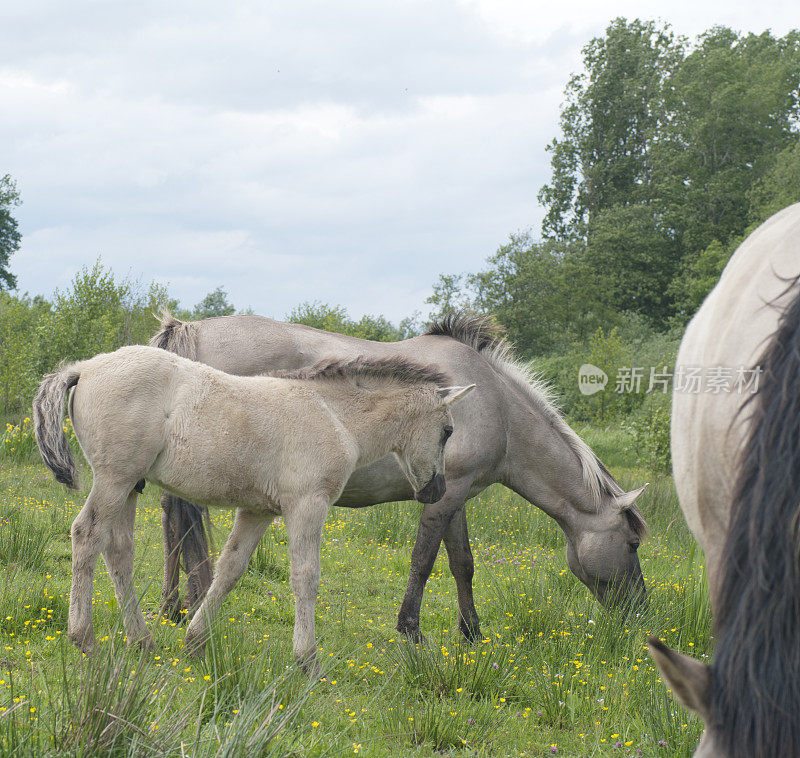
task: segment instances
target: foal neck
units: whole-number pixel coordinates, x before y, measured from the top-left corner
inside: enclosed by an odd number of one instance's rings
[[[383,457],[390,452],[397,452],[405,446],[409,437],[411,424],[420,400],[420,387],[399,387],[395,384],[382,389],[348,382],[334,387],[332,382],[320,382],[326,386],[322,388],[327,404],[334,409],[339,420],[354,440],[359,450],[358,467],[366,465]]]

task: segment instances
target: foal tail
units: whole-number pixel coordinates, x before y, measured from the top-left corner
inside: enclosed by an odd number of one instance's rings
[[[740,456],[740,472],[733,501],[721,572],[720,598],[715,610],[718,637],[712,673],[711,706],[722,753],[732,758],[800,755],[800,646],[797,627],[800,622],[800,380],[800,283],[795,281],[791,300],[759,362],[763,370],[762,385],[744,409],[751,414],[749,435]]]
[[[33,404],[33,416],[36,441],[43,460],[53,473],[57,481],[73,489],[78,489],[77,472],[63,427],[65,400],[69,390],[77,384],[80,377],[80,363],[73,363],[52,374],[46,375],[41,382]]]

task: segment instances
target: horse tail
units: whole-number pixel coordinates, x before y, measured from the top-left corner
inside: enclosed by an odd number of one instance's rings
[[[80,377],[80,363],[72,363],[51,374],[45,376],[40,383],[33,405],[33,413],[35,436],[37,444],[44,462],[53,473],[56,480],[70,488],[78,489],[77,472],[63,426],[65,401],[69,390],[77,384]]]
[[[742,408],[750,413],[750,428],[742,451],[720,572],[721,581],[716,612],[717,650],[712,668],[711,704],[712,726],[724,754],[732,758],[800,755],[800,588],[800,381],[800,282],[794,280],[792,298],[758,364],[763,371],[760,388]]]
[[[162,329],[147,342],[151,346],[160,348],[192,360],[196,360],[197,348],[196,328],[194,323],[181,321],[172,315],[168,310],[164,309],[159,319]]]
[[[211,542],[210,520],[207,508],[197,506],[178,497],[165,492],[161,500],[163,514],[162,523],[166,565],[162,598],[166,612],[178,617],[177,601],[178,589],[178,567],[182,566],[189,579],[187,590],[186,606],[191,609],[198,605],[210,585],[212,576],[209,546]],[[197,360],[197,327],[195,323],[182,321],[164,309],[160,317],[161,330],[150,339],[148,344],[192,360]]]

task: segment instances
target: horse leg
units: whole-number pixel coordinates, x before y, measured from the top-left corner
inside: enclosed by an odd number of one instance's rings
[[[184,566],[187,573],[187,581],[184,607],[191,613],[197,609],[205,596],[213,580],[212,562],[210,557],[208,543],[204,526],[204,517],[207,517],[207,509],[190,503],[186,501],[180,500],[182,515],[182,526],[181,547],[184,559]]]
[[[245,572],[252,554],[268,526],[275,517],[271,514],[255,514],[237,508],[233,527],[218,561],[213,581],[200,607],[187,628],[184,643],[185,648],[193,655],[199,655],[203,652],[211,623],[219,608],[227,595]]]
[[[290,580],[295,599],[295,621],[293,635],[293,654],[308,675],[317,676],[320,670],[316,655],[315,620],[315,607],[320,581],[320,560],[321,538],[329,504],[326,499],[317,497],[301,501],[294,507],[283,511],[289,539],[290,563]]]
[[[450,568],[456,582],[459,611],[459,627],[463,635],[471,641],[481,638],[478,615],[474,603],[472,581],[474,574],[474,561],[469,541],[465,506],[462,506],[453,516],[444,534],[444,542],[448,556]]]
[[[109,541],[114,522],[118,519],[131,487],[122,487],[106,482],[95,473],[95,479],[89,496],[71,526],[72,550],[72,576],[68,620],[68,636],[83,652],[90,652],[94,644],[92,617],[93,576],[98,557]]]
[[[411,639],[418,642],[421,638],[419,626],[420,609],[425,585],[430,575],[443,537],[452,518],[459,508],[463,509],[465,500],[472,480],[462,479],[453,481],[448,480],[446,493],[440,501],[425,505],[421,516],[416,540],[412,553],[410,571],[406,592],[398,615],[397,630]]]
[[[134,527],[136,512],[137,493],[134,489],[129,495],[117,519],[112,526],[110,538],[102,552],[103,557],[111,577],[118,603],[122,612],[128,643],[139,643],[145,647],[152,648],[153,644],[151,635],[146,625],[133,584],[134,540]]]
[[[181,547],[180,536],[180,511],[173,501],[178,501],[176,497],[167,492],[163,492],[161,498],[162,512],[161,516],[164,553],[164,574],[160,612],[165,617],[177,623],[181,618],[179,588],[180,554]]]
[[[187,575],[186,608],[192,612],[200,604],[212,581],[212,566],[203,521],[205,509],[164,491],[161,499],[164,554],[164,576],[162,590],[161,613],[175,622],[182,619],[179,589],[181,555]]]

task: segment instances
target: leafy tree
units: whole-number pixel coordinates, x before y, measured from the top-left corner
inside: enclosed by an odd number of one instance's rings
[[[659,27],[653,22],[617,18],[609,25],[604,36],[591,40],[583,49],[584,72],[571,76],[565,91],[566,101],[561,111],[560,124],[562,135],[546,148],[551,154],[552,179],[540,190],[539,199],[547,210],[543,225],[544,236],[561,238],[584,235],[595,214],[608,207],[648,201],[651,197],[651,168],[649,156],[659,125],[665,117],[662,88],[683,56],[685,41],[673,35],[668,26]]]
[[[231,315],[235,313],[235,307],[228,301],[228,294],[224,288],[220,286],[208,294],[196,305],[191,313],[191,320],[198,320],[207,318]]]
[[[748,190],[749,210],[749,221],[756,223],[762,222],[778,211],[792,204],[800,201],[800,139],[794,138],[793,143],[777,154],[771,168]]]
[[[435,306],[435,310],[429,314],[429,320],[433,321],[439,319],[448,314],[460,310],[464,310],[472,308],[471,296],[468,287],[469,277],[462,274],[440,274],[432,288],[434,292],[426,299],[426,303]]]
[[[20,297],[16,297],[6,292],[0,292],[0,396],[5,414],[27,406],[38,381],[36,328],[41,318],[50,312],[50,305],[41,297],[31,298],[26,294]]]
[[[92,357],[98,353],[112,351],[126,344],[145,343],[155,330],[156,324],[152,314],[160,311],[167,303],[167,293],[162,286],[153,282],[145,292],[140,285],[127,279],[117,282],[111,270],[104,268],[99,259],[91,268],[85,267],[76,274],[68,290],[54,292],[52,309],[40,322],[37,329],[39,363],[37,368],[39,374],[49,371],[63,359],[76,360]]]
[[[540,354],[548,352],[573,338],[580,338],[597,328],[604,307],[596,297],[597,289],[587,278],[588,272],[568,245],[550,240],[535,242],[529,233],[511,235],[509,242],[487,260],[487,270],[466,277],[473,295],[471,302],[473,308],[495,314],[521,352],[527,354]]]
[[[665,103],[670,116],[660,127],[653,155],[655,194],[669,226],[674,230],[686,254],[706,248],[715,239],[724,244],[730,236],[743,233],[749,221],[746,198],[751,187],[772,168],[779,153],[797,140],[793,130],[800,115],[800,33],[794,31],[777,40],[768,32],[740,37],[728,28],[716,27],[700,37],[699,46],[676,67],[665,88]]]
[[[664,325],[673,311],[669,287],[680,266],[681,251],[672,231],[666,227],[653,205],[641,203],[628,205],[617,205],[600,210],[595,216],[590,226],[588,245],[583,253],[583,261],[593,270],[598,286],[598,297],[610,308],[638,313],[656,325]]]
[[[21,204],[16,185],[8,174],[0,177],[0,289],[16,289],[16,277],[9,271],[9,264],[10,256],[19,249],[21,240],[17,222],[10,212],[12,208]]]

